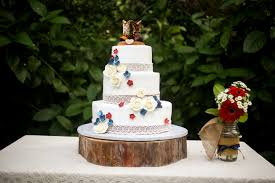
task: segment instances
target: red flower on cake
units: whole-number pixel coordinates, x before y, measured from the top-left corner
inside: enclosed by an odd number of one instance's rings
[[[128,86],[132,86],[133,85],[133,81],[132,80],[128,80],[127,83]]]
[[[129,118],[130,116],[130,120],[131,118],[133,120],[136,116],[134,115],[136,114],[130,114]]]
[[[242,88],[239,88],[234,86],[230,86],[229,89],[228,94],[230,94],[234,96],[235,97],[240,96],[244,97],[246,93],[246,90]]]
[[[119,107],[123,107],[125,102],[123,101],[122,100],[119,104]]]
[[[111,119],[112,117],[112,115],[109,111],[106,115],[107,120],[108,119]]]
[[[118,54],[118,50],[116,49],[114,49],[113,53],[116,54]]]
[[[223,102],[219,111],[219,115],[221,119],[222,119],[224,123],[232,123],[241,117],[244,113],[243,109],[239,109],[237,104],[236,102],[232,103],[231,104],[230,100],[226,100],[224,103]]]
[[[165,118],[164,123],[165,125],[169,125],[170,124],[170,120],[167,118]]]

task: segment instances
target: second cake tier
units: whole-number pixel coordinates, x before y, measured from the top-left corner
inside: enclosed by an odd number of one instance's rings
[[[159,73],[155,72],[131,72],[129,77],[127,78],[125,77],[123,73],[119,73],[115,76],[113,77],[108,76],[104,74],[103,77],[103,100],[107,102],[113,103],[117,103],[119,102],[121,98],[127,103],[131,97],[139,95],[150,96],[158,96],[158,98],[160,93],[159,89],[160,77]]]

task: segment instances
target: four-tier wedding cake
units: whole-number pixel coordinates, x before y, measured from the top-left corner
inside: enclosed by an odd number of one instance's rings
[[[93,116],[92,121],[94,125],[93,129],[95,133],[137,134],[153,134],[165,132],[169,130],[171,126],[172,104],[167,101],[160,100],[160,91],[159,87],[160,83],[160,74],[157,72],[153,72],[152,53],[152,47],[144,44],[140,33],[141,27],[141,21],[130,21],[123,21],[123,34],[118,45],[112,47],[111,57],[103,72],[103,100],[95,101],[92,104],[92,110]]]

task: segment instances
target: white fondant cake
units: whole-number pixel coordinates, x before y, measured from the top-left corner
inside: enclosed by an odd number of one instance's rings
[[[113,46],[112,49],[112,53],[113,53],[115,49],[119,50],[118,54],[117,54],[121,63],[133,63],[138,64],[136,63],[143,64],[152,64],[152,50],[151,46],[143,45],[129,45],[125,46]]]
[[[152,57],[152,47],[145,45],[125,45],[121,46],[112,46],[112,56],[105,68],[103,72],[103,100],[92,102],[92,112],[93,116],[92,121],[95,126],[93,130],[97,133],[135,134],[152,134],[161,133],[169,130],[171,126],[172,105],[169,101],[160,101],[160,92],[159,88],[160,82],[160,76],[158,72],[153,72]]]

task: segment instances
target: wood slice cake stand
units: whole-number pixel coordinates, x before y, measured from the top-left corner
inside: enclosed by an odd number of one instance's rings
[[[97,134],[93,132],[93,124],[90,123],[79,126],[77,130],[79,134],[79,153],[88,161],[95,164],[99,165],[108,166],[131,167],[153,167],[165,165],[178,161],[187,157],[187,149],[186,138],[188,131],[184,128],[172,124],[170,131],[165,133],[149,135],[122,135],[106,133],[107,134]]]

